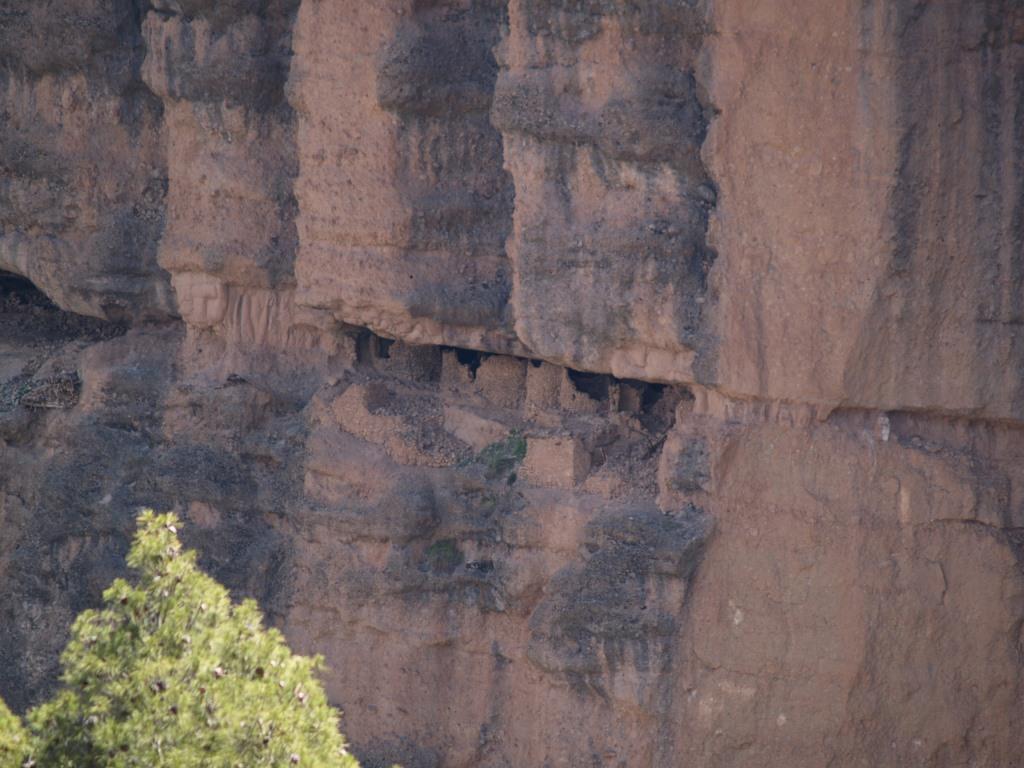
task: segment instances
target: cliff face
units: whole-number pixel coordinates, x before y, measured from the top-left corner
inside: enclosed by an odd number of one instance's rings
[[[138,506],[178,510],[205,566],[240,595],[254,595],[297,649],[326,655],[328,692],[346,710],[345,729],[368,766],[631,766],[1012,765],[1020,754],[1024,596],[1024,9],[1018,1],[651,0],[647,2],[520,0],[0,0],[0,696],[22,708],[48,692],[70,620],[119,572]]]

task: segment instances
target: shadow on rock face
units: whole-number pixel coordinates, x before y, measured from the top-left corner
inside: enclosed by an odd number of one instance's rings
[[[3,351],[4,369],[0,375],[0,391],[16,394],[5,398],[0,413],[0,436],[7,447],[18,445],[18,450],[0,450],[0,511],[4,533],[0,540],[0,570],[6,587],[0,597],[0,694],[15,708],[21,710],[45,697],[56,682],[58,652],[63,648],[72,619],[79,611],[97,604],[109,581],[125,572],[124,562],[138,507],[145,503],[134,494],[135,485],[160,436],[161,404],[179,336],[174,328],[127,334],[117,326],[64,313],[22,284],[2,299],[0,326],[23,329]],[[61,397],[60,382],[74,382],[73,397]]]
[[[441,764],[441,758],[435,751],[418,747],[407,739],[395,738],[388,740],[375,740],[362,747],[356,744],[355,751],[363,768],[389,768],[397,764],[407,768],[438,768]]]
[[[547,672],[565,675],[575,690],[607,696],[603,677],[615,673],[629,660],[640,674],[658,674],[670,659],[672,642],[678,628],[680,606],[668,598],[675,593],[665,589],[667,581],[686,581],[697,566],[712,525],[704,513],[694,508],[672,517],[653,508],[626,508],[608,512],[587,524],[582,547],[582,561],[569,565],[554,576],[530,621],[531,639],[528,650],[529,659]]]
[[[273,497],[259,498],[252,470],[240,456],[203,442],[166,442],[165,404],[182,335],[178,326],[138,329],[128,332],[62,313],[51,305],[40,305],[21,297],[19,312],[44,312],[35,328],[55,330],[10,348],[40,371],[17,390],[31,392],[31,384],[56,378],[41,376],[46,370],[66,369],[81,379],[75,400],[40,406],[24,397],[12,399],[0,414],[0,439],[17,450],[0,450],[0,573],[5,587],[0,597],[0,695],[19,712],[47,697],[57,682],[58,658],[76,614],[99,604],[103,591],[115,577],[127,575],[125,559],[140,507],[182,511],[185,543],[199,550],[201,566],[240,597],[256,596],[273,616],[274,596],[285,587],[279,572],[288,555],[272,529]],[[0,310],[0,327],[8,316]],[[12,388],[0,380],[2,392]]]

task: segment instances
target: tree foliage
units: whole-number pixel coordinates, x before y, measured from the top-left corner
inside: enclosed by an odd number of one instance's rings
[[[6,706],[0,699],[0,768],[5,768],[9,766],[20,766],[24,759],[28,748],[28,739],[20,721]]]
[[[338,729],[338,714],[329,704],[315,674],[322,660],[292,655],[278,630],[263,628],[261,615],[253,600],[233,605],[225,588],[197,569],[195,552],[182,550],[175,517],[146,511],[138,518],[139,528],[127,562],[139,574],[135,584],[118,578],[104,593],[104,608],[82,613],[73,624],[71,639],[62,656],[64,688],[53,698],[28,714],[25,728],[0,704],[0,768],[24,766],[43,768],[254,768],[258,766],[330,766],[358,768]]]

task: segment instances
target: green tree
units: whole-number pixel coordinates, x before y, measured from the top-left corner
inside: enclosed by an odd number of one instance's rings
[[[127,562],[139,574],[135,584],[118,578],[104,593],[104,609],[82,613],[74,623],[69,643],[62,656],[64,687],[54,698],[29,713],[25,732],[6,708],[0,708],[0,768],[23,766],[43,768],[253,768],[257,766],[327,766],[358,768],[338,729],[338,714],[329,704],[315,674],[322,659],[292,655],[278,630],[263,628],[261,615],[253,600],[233,605],[225,588],[197,569],[195,552],[183,550],[177,535],[177,518],[146,511],[138,518],[139,528]]]
[[[7,768],[7,766],[20,766],[25,759],[28,747],[27,737],[20,721],[6,706],[0,699],[0,768]]]

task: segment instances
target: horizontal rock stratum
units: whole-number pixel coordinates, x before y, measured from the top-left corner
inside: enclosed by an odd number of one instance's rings
[[[50,690],[70,621],[120,570],[138,506],[177,510],[206,568],[240,595],[254,596],[296,649],[327,656],[326,685],[364,764],[416,768],[753,766],[1014,766],[1024,746],[1024,4],[1003,0],[0,0],[0,696],[22,709]]]

